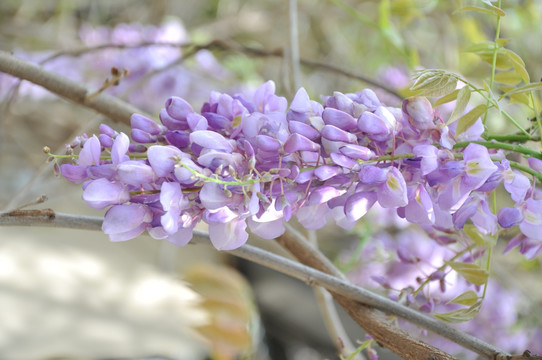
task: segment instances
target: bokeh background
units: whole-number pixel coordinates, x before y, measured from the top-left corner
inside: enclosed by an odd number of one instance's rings
[[[121,97],[156,117],[169,95],[181,96],[198,109],[212,90],[231,93],[248,93],[268,79],[275,81],[278,93],[291,100],[298,86],[304,86],[313,99],[338,91],[346,93],[370,87],[389,105],[399,106],[415,69],[440,68],[458,72],[475,83],[487,78],[491,68],[474,56],[462,51],[471,43],[494,38],[495,18],[484,14],[456,12],[466,1],[410,0],[361,1],[345,0],[297,0],[297,11],[292,15],[289,0],[156,0],[152,1],[4,0],[0,2],[0,48],[97,90],[111,75],[111,68],[127,69],[129,74],[104,92]],[[144,236],[125,243],[110,243],[104,234],[70,230],[31,228],[0,228],[0,358],[13,359],[338,359],[317,308],[312,290],[300,283],[254,265],[225,256],[206,246],[175,247]],[[59,154],[78,134],[95,132],[102,121],[126,133],[127,125],[115,124],[89,110],[63,100],[38,87],[0,73],[0,208],[9,211],[46,193],[49,200],[38,207],[49,207],[59,212],[100,216],[104,213],[85,207],[79,186],[56,177],[41,148],[46,145]],[[494,275],[497,285],[487,314],[468,330],[493,343],[514,350],[542,341],[540,299],[539,260],[527,261],[513,254],[501,259]],[[331,224],[318,234],[321,248],[360,283],[382,290],[361,271],[386,272],[381,262],[390,260],[385,244],[398,232],[407,231],[398,224],[383,223],[379,225],[393,233],[366,249],[361,241],[364,226],[348,234]],[[511,39],[507,46],[521,55],[533,80],[542,77],[541,2],[536,0],[503,0],[507,14],[502,23],[501,37]],[[292,64],[291,15],[297,20],[300,68]],[[351,339],[365,341],[365,335],[345,318]],[[503,332],[487,331],[497,316],[510,331]],[[519,120],[526,122],[529,115],[519,105],[511,105]],[[272,243],[251,238],[252,243],[280,252]],[[497,117],[492,124],[499,132],[510,130]],[[414,230],[404,237],[423,240],[423,234]],[[185,46],[132,46],[152,43],[180,44]],[[394,358],[379,348],[381,358]],[[89,50],[104,43],[115,46]]]

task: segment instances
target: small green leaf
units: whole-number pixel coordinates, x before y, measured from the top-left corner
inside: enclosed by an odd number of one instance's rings
[[[508,57],[514,62],[520,65],[525,66],[525,63],[521,57],[513,51],[509,49],[503,48],[501,48],[500,51]]]
[[[488,279],[489,275],[487,271],[480,268],[478,265],[471,263],[453,262],[445,261],[449,266],[463,277],[468,281],[475,285],[482,285],[486,283]]]
[[[478,297],[477,293],[471,290],[469,290],[459,295],[453,299],[448,302],[467,306],[471,306],[477,303],[478,301]]]
[[[470,45],[462,51],[466,52],[478,54],[492,54],[495,49],[495,47],[499,48],[499,47],[495,42],[489,41],[481,41],[483,42],[478,42]]]
[[[531,100],[528,92],[521,92],[523,93],[510,94],[509,99],[510,103],[512,103],[523,104],[527,106],[531,106]],[[514,87],[506,86],[499,86],[499,89],[505,94],[500,97],[499,99],[506,97],[506,93],[511,91],[515,89]]]
[[[415,78],[415,82],[410,89],[410,90],[414,91],[417,96],[421,96],[436,97],[445,95],[455,90],[458,80],[455,75],[441,70],[426,70],[418,73]]]
[[[502,9],[498,7],[493,5],[490,0],[482,0],[483,4],[484,3],[491,8],[490,9],[497,15],[502,17],[506,15],[506,14]]]
[[[491,247],[495,245],[497,240],[496,238],[489,235],[484,235],[477,229],[475,225],[471,224],[467,224],[463,227],[463,231],[475,244],[482,246]]]
[[[458,323],[468,321],[474,318],[479,311],[481,306],[481,302],[478,302],[468,308],[464,308],[445,313],[435,314],[435,317],[447,322],[454,323]]]
[[[477,106],[459,119],[456,129],[456,136],[460,135],[472,126],[478,119],[481,116],[487,111],[487,106],[482,104]]]
[[[447,125],[448,125],[456,120],[461,116],[463,115],[464,111],[466,108],[470,99],[471,93],[471,92],[468,86],[463,86],[465,87],[461,88],[458,94],[457,99],[456,105],[448,121],[447,120]]]
[[[514,70],[512,71],[500,72],[496,74],[494,80],[499,83],[509,85],[515,85],[521,82],[522,78],[521,74]]]
[[[513,67],[514,66],[511,60],[501,52],[497,52],[496,62],[495,64],[495,68],[499,70],[507,70]],[[478,53],[480,59],[490,65],[494,64],[493,63],[493,52],[489,53]]]
[[[493,8],[488,9],[480,7],[474,6],[465,6],[461,8],[456,11],[474,11],[491,15],[505,16],[505,14],[503,10],[494,6],[491,7]]]
[[[434,102],[433,106],[435,107],[452,101],[456,100],[457,97],[460,90],[461,89],[457,89],[452,92],[440,98]]]
[[[500,47],[504,47],[506,44],[510,42],[510,39],[502,38],[500,38],[496,40],[496,42]]]
[[[523,81],[527,84],[530,82],[530,78],[528,73],[525,67],[525,64],[521,57],[517,54],[511,50],[503,48],[499,49],[499,53],[501,53],[510,60],[511,63],[515,70],[515,71],[519,73]]]
[[[540,83],[531,83],[514,89],[510,90],[501,96],[501,98],[506,97],[517,94],[529,92],[531,91],[542,90],[542,82],[538,82]]]

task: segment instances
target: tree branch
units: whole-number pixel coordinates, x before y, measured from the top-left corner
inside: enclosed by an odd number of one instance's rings
[[[46,70],[30,62],[18,58],[4,51],[0,51],[0,71],[41,86],[54,93],[67,99],[92,109],[108,117],[115,122],[121,122],[126,124],[130,124],[130,118],[133,113],[137,113],[144,114],[149,117],[151,116],[127,103],[115,97],[107,95],[102,93],[91,99],[88,98],[89,92],[86,88],[78,83],[60,75]]]
[[[61,51],[53,54],[39,63],[42,64],[62,56],[78,56],[84,54],[111,48],[124,49],[155,46],[158,47],[177,47],[183,49],[190,49],[191,53],[204,49],[211,50],[235,51],[253,57],[285,57],[283,49],[268,50],[239,44],[232,41],[224,40],[214,40],[204,44],[186,43],[154,42],[144,42],[134,45],[108,44],[104,44],[92,47],[85,47]],[[404,98],[396,90],[367,76],[364,76],[324,62],[311,60],[300,58],[299,63],[304,66],[325,71],[343,76],[360,81],[374,87],[383,89],[390,94],[395,96],[399,99]]]
[[[348,355],[348,353],[354,353],[357,347],[352,342],[342,323],[332,296],[326,289],[320,286],[313,286],[313,290],[325,324],[329,334],[339,353]],[[318,243],[316,231],[310,229],[308,239],[313,246],[318,250]],[[353,360],[365,360],[365,356],[360,352],[351,359]]]
[[[248,245],[226,252],[270,268],[300,280],[312,286],[316,285],[324,287],[331,291],[336,299],[363,328],[371,328],[369,332],[379,343],[388,346],[388,340],[381,338],[387,336],[399,342],[400,348],[395,350],[402,356],[408,359],[455,359],[449,355],[407,336],[408,341],[401,340],[404,333],[393,327],[373,309],[377,309],[387,314],[397,316],[437,334],[481,355],[487,359],[505,358],[510,355],[497,348],[449,326],[438,320],[364,289],[353,285],[342,279],[344,276],[320,253],[294,238],[301,235],[294,230],[287,235],[280,238],[279,242],[308,263],[314,263],[316,267],[336,273],[340,278],[322,272],[310,267],[296,263],[285,258]],[[19,210],[0,214],[0,226],[41,226],[93,230],[101,230],[103,218],[56,213],[50,209],[43,210]],[[200,231],[194,231],[193,243],[208,243],[208,234]],[[414,340],[416,347],[411,349]],[[325,266],[332,266],[328,270]]]

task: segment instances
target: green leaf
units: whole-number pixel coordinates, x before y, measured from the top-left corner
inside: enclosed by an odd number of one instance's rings
[[[520,93],[512,94],[508,96],[510,103],[514,103],[523,104],[527,106],[531,106],[531,100],[528,92],[522,92]],[[508,92],[510,92],[515,89],[514,87],[506,86],[499,86],[499,88],[504,94],[500,96],[499,101],[507,95],[504,95]]]
[[[481,234],[474,224],[466,224],[463,228],[463,232],[475,243],[478,245],[491,247],[495,245],[497,240],[497,239],[488,235]]]
[[[478,42],[470,45],[462,51],[466,52],[478,54],[492,54],[495,49],[495,47],[499,48],[499,44],[498,46],[495,42],[489,41],[481,41],[483,42]]]
[[[520,73],[514,70],[512,71],[500,72],[496,74],[494,79],[496,82],[508,85],[515,85],[521,82],[522,81],[522,77]]]
[[[487,271],[479,267],[478,265],[471,263],[453,262],[445,261],[449,266],[463,277],[468,281],[475,285],[482,285],[486,283],[488,279],[489,275]]]
[[[499,49],[499,53],[502,53],[505,57],[509,59],[516,72],[518,72],[520,75],[523,81],[527,84],[530,82],[530,78],[528,73],[525,67],[525,64],[521,57],[517,54],[511,50],[503,48]]]
[[[482,0],[482,2],[483,2],[490,7],[490,9],[497,15],[502,17],[507,15],[506,14],[502,9],[498,7],[493,5],[490,0]]]
[[[482,104],[476,107],[470,111],[459,119],[456,129],[456,136],[460,135],[472,126],[478,119],[481,116],[487,111],[487,106]]]
[[[445,313],[435,314],[435,317],[447,322],[454,323],[458,323],[468,321],[474,318],[479,311],[481,306],[481,302],[478,302],[468,308],[464,308],[449,312]]]
[[[435,107],[452,101],[456,100],[457,97],[460,90],[461,89],[457,89],[452,92],[440,98],[434,102],[433,106]]]
[[[508,91],[504,94],[500,98],[507,97],[517,94],[529,92],[531,91],[542,90],[542,82],[537,82],[539,83],[531,83]]]
[[[470,88],[467,86],[462,87],[458,93],[456,105],[448,121],[447,120],[447,125],[448,125],[458,119],[463,114],[470,99],[471,93]]]
[[[478,301],[478,297],[477,293],[472,290],[469,290],[459,295],[453,299],[448,302],[462,305],[469,306],[475,305]]]
[[[448,94],[455,90],[458,80],[455,75],[441,70],[426,70],[418,73],[415,78],[416,79],[410,90],[414,91],[417,96],[421,96],[436,97]]]
[[[489,9],[484,8],[475,6],[465,6],[461,8],[456,11],[474,11],[483,13],[491,15],[505,16],[505,14],[503,10],[497,7],[493,6]]]

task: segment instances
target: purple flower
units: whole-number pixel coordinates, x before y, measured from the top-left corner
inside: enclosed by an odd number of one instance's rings
[[[404,100],[403,105],[403,110],[405,114],[407,114],[409,123],[413,128],[423,130],[431,129],[435,128],[434,120],[435,116],[430,102],[424,97],[417,97]]]
[[[504,186],[508,193],[510,193],[512,200],[516,202],[520,202],[524,200],[530,187],[530,182],[528,178],[524,175],[516,171],[509,169],[503,171],[502,176],[504,180]]]
[[[522,213],[524,220],[520,223],[519,227],[522,233],[529,238],[537,241],[542,242],[542,200],[535,200],[529,197],[521,207]]]
[[[165,214],[161,216],[160,222],[165,231],[169,234],[175,234],[179,229],[179,222],[182,209],[183,210],[188,206],[189,202],[183,195],[181,187],[178,183],[163,182],[161,187],[160,196],[160,202],[165,213]]]
[[[226,206],[215,210],[207,210],[207,221],[209,225],[209,237],[214,247],[219,250],[231,250],[242,246],[248,239],[248,234],[246,230],[247,225],[245,220]]]
[[[147,153],[148,160],[150,165],[158,177],[167,177],[171,175],[175,168],[175,158],[182,158],[183,154],[181,150],[173,146],[166,146],[157,145],[149,147]]]
[[[378,191],[377,196],[379,204],[384,208],[401,207],[408,204],[407,187],[402,174],[397,168],[393,167],[387,173],[385,182],[380,185]]]
[[[102,209],[108,206],[113,205],[122,204],[130,200],[130,194],[122,184],[117,182],[111,182],[104,178],[100,178],[89,182],[86,186],[83,193],[83,200],[91,207],[97,209]]]
[[[524,219],[522,212],[516,208],[505,207],[500,209],[498,215],[498,222],[500,226],[504,228],[508,228],[519,225]]]
[[[129,157],[126,155],[128,151],[130,145],[130,141],[127,135],[123,133],[119,133],[115,139],[112,146],[111,153],[111,157],[113,165],[118,165],[122,162],[129,160]]]
[[[208,130],[198,130],[190,133],[190,141],[204,148],[206,148],[220,151],[230,153],[233,151],[233,147],[232,143],[219,133]]]
[[[97,137],[95,135],[90,138],[86,140],[80,153],[78,159],[78,165],[82,167],[88,167],[92,165],[100,165],[101,145]]]
[[[226,206],[232,202],[232,198],[227,196],[223,189],[219,184],[212,182],[208,182],[203,185],[200,191],[200,200],[202,204],[205,208],[210,210],[214,210],[222,208]]]
[[[348,131],[353,130],[357,128],[357,122],[355,118],[346,112],[331,108],[328,107],[323,110],[322,117],[323,121],[328,125],[332,125],[343,130]]]
[[[117,176],[119,181],[125,184],[136,186],[151,183],[155,180],[155,174],[152,168],[141,161],[129,160],[122,163],[118,165],[117,170]]]
[[[132,239],[142,234],[149,225],[152,219],[152,213],[147,206],[139,204],[127,204],[123,205],[117,205],[113,206],[106,212],[102,227],[103,232],[109,235],[111,241],[124,241]]]
[[[405,206],[404,211],[406,220],[412,223],[423,225],[433,225],[435,222],[435,215],[433,202],[429,194],[423,185],[420,184],[414,188],[409,197],[409,203]]]
[[[267,239],[273,239],[278,237],[282,235],[285,231],[283,224],[284,214],[283,216],[283,211],[277,211],[275,208],[275,204],[276,203],[272,202],[265,212],[259,216],[254,215],[247,220],[248,225],[252,233],[262,238]]]
[[[344,209],[345,214],[347,218],[353,221],[357,221],[365,215],[377,200],[377,196],[374,192],[364,191],[360,191],[348,197],[345,204]]]
[[[482,185],[498,168],[497,167],[490,158],[487,148],[481,145],[471,143],[465,148],[464,152],[465,174],[462,179],[461,183],[462,191],[467,191],[476,189]]]
[[[374,152],[367,148],[368,147],[352,144],[347,144],[340,147],[339,150],[342,154],[354,159],[369,160],[374,158],[375,156]]]
[[[326,203],[332,199],[337,197],[343,194],[344,190],[343,191],[339,190],[334,187],[330,186],[321,186],[312,191],[308,199],[308,204],[311,205]]]
[[[288,153],[293,153],[299,151],[312,151],[314,152],[319,151],[320,147],[321,146],[302,135],[295,133],[290,135],[284,145],[284,151]]]
[[[349,143],[357,143],[357,136],[344,130],[332,125],[325,125],[321,132],[321,136],[326,139],[332,141],[337,141]]]

